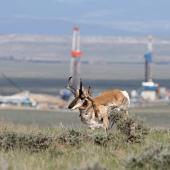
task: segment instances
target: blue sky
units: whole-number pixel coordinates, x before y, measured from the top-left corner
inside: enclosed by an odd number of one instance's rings
[[[170,36],[170,9],[169,11],[170,4],[170,0],[0,0],[0,33],[17,33],[40,34],[69,34],[70,29],[75,25],[79,25],[82,31],[84,28],[84,34],[91,35],[137,35],[154,34],[162,36]]]

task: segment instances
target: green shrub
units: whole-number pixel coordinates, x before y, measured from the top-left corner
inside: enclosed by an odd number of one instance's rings
[[[129,118],[121,120],[117,123],[117,128],[124,134],[127,136],[127,141],[129,142],[136,143],[140,143],[144,140],[145,136],[146,135],[147,135],[149,131],[148,130],[145,126],[144,128],[143,122],[140,121],[135,119],[136,118],[131,118],[127,117]]]
[[[126,141],[125,138],[120,132],[116,131],[110,131],[107,133],[103,133],[101,132],[93,135],[93,140],[94,144],[100,145],[101,146],[105,146],[105,147],[109,145],[112,145],[114,149],[122,147],[124,145],[126,145]]]
[[[70,129],[72,130],[69,130],[65,132],[62,133],[58,138],[58,142],[62,144],[74,146],[80,146],[81,143],[82,145],[83,141],[83,137],[84,137],[82,132],[74,130],[75,129]]]
[[[111,126],[115,124],[118,130],[120,130],[120,132],[126,136],[127,143],[128,142],[137,143],[141,143],[145,137],[148,133],[150,131],[148,131],[149,129],[143,125],[143,122],[138,120],[135,118],[127,116],[126,112],[122,110],[123,111],[118,111],[115,109],[110,109],[109,113],[110,121]]]
[[[156,146],[148,148],[147,149],[143,151],[140,155],[131,159],[130,160],[127,164],[127,168],[131,170],[136,169],[142,169],[165,170],[169,170],[170,168],[170,146]]]
[[[93,141],[94,139],[94,143],[99,145],[106,146],[108,145],[109,141],[108,135],[106,134],[100,133],[95,135]]]
[[[50,147],[50,146],[52,142],[52,137],[47,136],[40,134],[35,135],[31,134],[19,134],[12,132],[8,132],[2,133],[1,131],[0,136],[0,148],[6,150],[19,148],[17,149],[23,149],[36,152],[36,151],[45,150]]]

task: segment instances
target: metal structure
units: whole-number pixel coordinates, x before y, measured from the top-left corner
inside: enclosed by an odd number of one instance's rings
[[[152,36],[149,36],[148,39],[148,49],[147,54],[146,52],[144,56],[145,62],[145,80],[146,81],[142,82],[143,91],[142,89],[141,95],[143,98],[144,99],[152,101],[156,100],[157,96],[158,86],[158,84],[154,83],[152,79],[152,65],[153,49],[153,40]]]
[[[71,68],[70,66],[71,70],[72,81],[72,85],[76,90],[79,86],[80,76],[80,62],[81,54],[82,54],[80,50],[80,29],[78,27],[74,27],[73,30],[72,46],[71,57]]]
[[[152,63],[153,51],[153,47],[152,42],[153,40],[151,36],[149,36],[148,39],[148,52],[144,55],[145,61],[145,82],[152,82]]]

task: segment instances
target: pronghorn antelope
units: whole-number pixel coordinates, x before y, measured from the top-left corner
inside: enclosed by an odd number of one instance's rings
[[[71,85],[71,81],[72,77],[69,77],[68,82],[67,88],[72,92],[75,98],[74,99],[69,105],[68,108],[73,110],[75,109],[79,109],[81,121],[86,124],[92,129],[101,127],[105,129],[108,129],[109,125],[109,117],[108,110],[110,107],[119,110],[124,110],[127,112],[128,107],[130,103],[129,94],[125,91],[117,90],[119,89],[109,90],[105,91],[98,96],[97,97],[93,97],[91,96],[90,87],[87,89],[84,88],[80,79],[80,86],[79,90],[74,89]]]

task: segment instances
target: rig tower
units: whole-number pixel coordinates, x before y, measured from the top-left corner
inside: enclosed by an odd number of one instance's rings
[[[145,54],[144,56],[145,62],[145,80],[146,81],[142,82],[143,91],[142,89],[141,95],[143,98],[144,99],[151,101],[152,101],[156,100],[157,96],[158,88],[158,84],[154,83],[152,79],[152,65],[153,49],[153,40],[152,36],[148,36],[148,50]]]
[[[73,30],[72,46],[71,57],[71,64],[70,69],[71,67],[72,84],[75,89],[78,89],[79,88],[80,80],[80,62],[81,54],[82,54],[80,50],[80,29],[78,27],[74,27]]]
[[[145,82],[152,82],[152,63],[153,51],[153,47],[152,43],[153,45],[153,40],[152,36],[148,36],[148,52],[144,55],[145,61]]]

